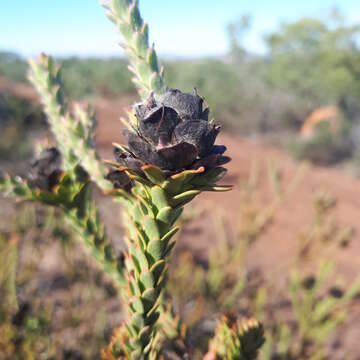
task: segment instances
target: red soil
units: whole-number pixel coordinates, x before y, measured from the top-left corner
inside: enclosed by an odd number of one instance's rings
[[[360,181],[337,169],[309,166],[295,191],[287,196],[276,213],[274,222],[251,248],[247,261],[252,268],[261,268],[265,274],[278,274],[279,284],[285,279],[286,271],[297,253],[299,234],[307,230],[313,219],[313,200],[314,192],[321,189],[327,190],[338,199],[338,204],[335,214],[341,226],[351,226],[357,231],[348,248],[334,251],[324,251],[321,256],[335,260],[337,267],[337,273],[347,284],[360,274],[360,222],[358,221],[360,213]],[[215,246],[219,238],[215,235],[214,218],[225,213],[230,234],[236,234],[240,225],[241,195],[239,182],[248,179],[252,165],[255,160],[259,168],[259,181],[260,197],[267,205],[271,195],[267,168],[270,161],[274,162],[282,172],[282,183],[286,186],[296,174],[300,165],[281,150],[229,134],[223,134],[217,141],[228,146],[228,154],[232,157],[232,161],[228,166],[228,173],[224,182],[235,185],[232,191],[222,194],[208,193],[200,195],[195,202],[195,207],[205,208],[206,212],[186,227],[178,247],[189,247],[199,256],[203,258],[209,248]],[[122,142],[121,130],[123,126],[119,120],[120,115],[125,115],[124,109],[132,104],[134,98],[102,99],[96,101],[95,105],[98,116],[98,128],[97,141],[102,157],[111,158],[111,142]],[[10,92],[31,99],[37,98],[32,89],[25,85],[15,86],[0,78],[0,91]],[[347,348],[357,349],[357,340],[360,336],[360,326],[352,326]],[[352,323],[356,324],[360,317],[359,308],[352,312]]]
[[[295,255],[299,233],[307,230],[313,218],[313,202],[314,192],[318,190],[327,190],[339,201],[335,214],[341,226],[351,226],[355,229],[356,234],[348,248],[341,251],[336,251],[336,260],[339,266],[339,272],[351,280],[360,274],[360,224],[358,220],[360,213],[360,181],[337,169],[316,167],[309,165],[294,192],[288,195],[276,213],[274,222],[265,234],[255,245],[251,251],[251,260],[254,266],[260,265],[267,271],[288,261]],[[228,153],[232,158],[224,183],[234,184],[234,189],[229,192],[220,194],[214,193],[201,194],[197,199],[196,204],[202,207],[206,204],[206,214],[195,220],[191,227],[201,229],[196,236],[185,240],[193,249],[201,253],[216,242],[214,238],[213,216],[219,213],[225,214],[234,233],[236,232],[240,219],[241,200],[239,182],[248,179],[252,165],[255,161],[259,169],[259,185],[261,196],[264,200],[271,198],[271,192],[268,176],[268,165],[271,160],[281,170],[282,182],[285,187],[293,179],[299,168],[299,163],[295,162],[285,153],[278,149],[228,134],[222,134],[217,141],[228,146]],[[101,100],[96,103],[98,118],[98,143],[102,154],[107,157],[111,157],[111,142],[122,142],[121,134],[122,124],[118,120],[120,115],[124,115],[124,106],[129,107],[131,99],[119,100]]]

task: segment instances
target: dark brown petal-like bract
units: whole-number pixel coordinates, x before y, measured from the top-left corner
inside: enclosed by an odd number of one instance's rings
[[[220,126],[209,121],[209,108],[203,109],[204,100],[196,92],[190,93],[184,93],[176,89],[168,89],[163,95],[151,95],[143,102],[135,105],[136,126],[131,130],[127,129],[123,131],[127,146],[116,147],[114,151],[116,160],[121,167],[128,168],[141,174],[143,166],[148,164],[157,166],[168,175],[175,174],[187,169],[195,169],[201,166],[208,169],[222,165],[229,161],[229,157],[223,155],[226,149],[224,145],[214,145],[216,138],[220,131]]]
[[[127,191],[131,189],[132,183],[131,179],[123,172],[118,170],[112,170],[105,178],[113,183],[115,189],[121,188],[126,190]]]
[[[31,162],[29,172],[27,178],[30,186],[36,188],[43,190],[51,191],[53,187],[57,185],[61,176],[63,172],[61,168],[61,163],[62,161],[60,152],[54,147],[52,147],[47,149],[43,150],[37,158]]]

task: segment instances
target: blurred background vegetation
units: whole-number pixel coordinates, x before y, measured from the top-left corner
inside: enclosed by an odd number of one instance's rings
[[[255,316],[265,323],[267,342],[261,355],[262,359],[356,359],[356,350],[341,346],[349,315],[354,316],[354,301],[359,298],[359,282],[347,283],[337,278],[333,264],[325,262],[329,247],[342,254],[355,238],[354,228],[342,225],[334,215],[337,205],[336,198],[327,192],[315,191],[311,203],[301,210],[313,217],[305,226],[292,229],[297,240],[293,256],[292,263],[268,273],[246,262],[248,254],[253,254],[259,243],[277,223],[277,215],[283,211],[290,213],[301,199],[290,200],[304,176],[296,172],[293,179],[283,180],[281,170],[270,164],[261,174],[252,168],[245,179],[241,168],[229,182],[239,182],[233,202],[238,201],[242,208],[232,218],[197,205],[184,215],[185,230],[180,236],[186,239],[196,237],[196,230],[191,227],[207,215],[215,229],[212,235],[218,247],[210,241],[205,255],[194,254],[190,246],[179,245],[178,254],[171,269],[168,293],[173,299],[174,307],[182,316],[184,327],[179,327],[175,317],[168,325],[173,331],[175,347],[201,345],[194,358],[199,360],[205,354],[216,323],[215,317],[220,310]],[[296,160],[308,160],[317,165],[351,169],[356,176],[360,168],[360,26],[352,25],[336,10],[320,18],[302,18],[290,23],[284,23],[265,37],[267,51],[262,55],[250,53],[243,43],[252,25],[252,16],[241,16],[227,26],[229,48],[226,57],[164,60],[166,84],[189,92],[195,86],[211,106],[212,116],[240,139],[245,138],[278,147],[286,151]],[[0,359],[98,359],[99,348],[107,343],[112,328],[120,323],[122,315],[115,289],[81,251],[56,214],[38,207],[29,206],[12,208],[5,201],[0,208],[0,214],[6,219],[0,225],[0,297],[5,300],[0,306]],[[26,76],[27,62],[20,55],[2,51],[0,55],[0,167],[18,171],[32,154],[34,139],[46,132],[46,122],[36,99],[28,91]],[[136,93],[124,58],[61,58],[66,94],[75,99],[93,101],[106,98],[112,104],[124,98],[136,100]],[[100,206],[111,233],[121,246],[121,223],[114,215],[114,206],[105,201]],[[280,221],[278,227],[283,228],[294,226]],[[260,178],[265,178],[266,196]]]
[[[218,119],[227,127],[237,130],[244,135],[264,135],[274,143],[286,147],[297,158],[307,158],[319,164],[331,164],[350,159],[359,157],[358,142],[360,118],[360,52],[358,39],[360,26],[350,25],[340,13],[334,10],[325,18],[302,18],[294,22],[282,24],[278,30],[265,36],[267,51],[265,55],[249,54],[242,41],[251,27],[251,16],[243,16],[228,25],[229,52],[225,57],[191,60],[163,61],[167,84],[189,91],[195,86],[208,101],[213,111],[213,116]],[[61,60],[67,93],[75,99],[87,99],[98,96],[113,97],[135,93],[125,59],[113,58],[106,59],[98,58],[66,58]],[[26,60],[15,54],[3,52],[0,55],[0,76],[18,82],[26,82]],[[328,106],[336,106],[337,112],[334,119],[325,115],[320,121],[313,124],[312,132],[309,137],[301,136],[301,129],[311,112]],[[12,99],[1,98],[2,117],[0,126],[4,126],[7,117],[12,116],[15,120],[23,117],[20,108],[27,112],[26,104],[14,104]],[[16,107],[19,114],[10,115]],[[337,126],[333,129],[332,122],[336,122]]]

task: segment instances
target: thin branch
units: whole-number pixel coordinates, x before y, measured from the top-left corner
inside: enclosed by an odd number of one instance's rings
[[[163,78],[162,71],[159,66],[157,56],[153,46],[149,47],[149,29],[147,23],[144,22],[140,14],[137,0],[105,0],[100,2],[106,10],[106,14],[111,21],[116,25],[123,39],[123,46],[130,63],[129,69],[134,75],[133,80],[137,87],[142,98],[146,98],[151,92],[158,93],[162,93],[166,90]]]

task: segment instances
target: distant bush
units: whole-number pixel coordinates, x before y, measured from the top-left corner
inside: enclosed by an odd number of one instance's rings
[[[13,96],[0,94],[0,129],[1,133],[0,150],[0,158],[7,159],[12,159],[16,157],[23,156],[30,152],[31,145],[29,140],[30,131],[38,129],[45,126],[45,120],[43,114],[39,105],[34,104],[30,101]]]
[[[303,18],[291,23],[281,25],[276,31],[266,35],[265,39],[268,50],[267,55],[257,55],[249,53],[243,43],[247,31],[251,25],[251,18],[244,16],[228,26],[230,50],[226,58],[211,58],[164,61],[166,82],[170,86],[190,92],[195,86],[201,95],[207,98],[211,111],[211,116],[224,125],[238,131],[243,135],[260,134],[273,134],[281,146],[288,133],[298,134],[304,120],[314,109],[330,105],[337,106],[347,118],[351,128],[358,127],[360,122],[360,51],[357,37],[360,32],[360,27],[349,24],[339,13],[334,12],[327,17],[321,18]],[[70,58],[62,60],[65,91],[73,98],[78,99],[95,96],[117,96],[134,93],[135,89],[124,58],[89,58],[85,59]],[[317,163],[330,164],[352,155],[351,146],[347,135],[340,134],[335,137],[322,131],[309,141],[296,139],[290,150],[298,158],[306,158]],[[9,53],[0,53],[0,76],[5,76],[15,81],[26,81],[25,62],[19,56]]]
[[[229,124],[236,125],[235,115],[239,113],[238,102],[242,102],[240,88],[241,79],[236,72],[236,68],[232,65],[227,63],[220,59],[203,59],[199,60],[190,60],[166,62],[165,78],[170,87],[175,87],[187,91],[191,91],[194,87],[198,90],[200,95],[205,97],[210,105],[212,115],[217,118],[221,117],[221,121]]]
[[[298,138],[291,142],[289,146],[290,153],[298,160],[302,160],[306,159],[318,165],[332,165],[352,156],[354,150],[354,146],[350,136],[350,127],[349,123],[346,123],[335,133],[330,130],[327,122],[323,122],[318,124],[314,135],[308,139],[304,139]]]
[[[131,75],[127,68],[127,62],[121,58],[99,59],[95,58],[87,59],[69,58],[61,61],[63,69],[64,86],[67,93],[74,98],[79,99],[91,95],[97,95],[112,96],[121,94],[134,93],[136,89],[131,81]]]
[[[127,62],[121,58],[111,58],[107,59],[95,58],[86,58],[84,59],[72,57],[74,58],[59,59],[58,61],[62,63],[63,71],[64,85],[67,92],[73,97],[77,99],[81,99],[88,96],[97,95],[101,95],[112,96],[127,93],[131,93],[135,92],[135,88],[131,80],[131,76],[127,68]],[[18,82],[27,82],[27,64],[25,60],[18,55],[7,52],[0,52],[0,75]]]
[[[360,88],[358,80],[359,72],[358,64],[360,57],[360,53],[356,38],[360,32],[360,27],[347,24],[340,14],[334,13],[326,18],[303,18],[292,23],[282,25],[279,30],[267,36],[266,39],[269,51],[269,65],[266,79],[274,88],[288,91],[295,94],[300,98],[306,99],[309,103],[318,106],[324,104],[340,104],[340,102],[348,102],[352,97],[360,98]]]
[[[360,122],[360,89],[359,82],[360,70],[359,66],[360,54],[359,44],[356,39],[360,31],[360,26],[350,24],[338,13],[334,11],[328,15],[321,18],[302,18],[294,22],[281,25],[276,31],[266,35],[265,39],[268,50],[266,56],[256,56],[247,52],[243,43],[244,33],[250,25],[249,18],[243,17],[229,25],[229,35],[231,46],[231,63],[236,65],[240,80],[242,105],[241,114],[243,114],[245,105],[245,116],[241,116],[240,127],[245,121],[247,130],[253,132],[276,132],[284,130],[298,130],[306,116],[315,109],[322,106],[335,105],[339,107],[352,125]],[[321,144],[325,137],[321,137]]]
[[[9,52],[0,52],[0,75],[8,78],[14,81],[22,82],[26,82],[27,63],[19,55]]]

